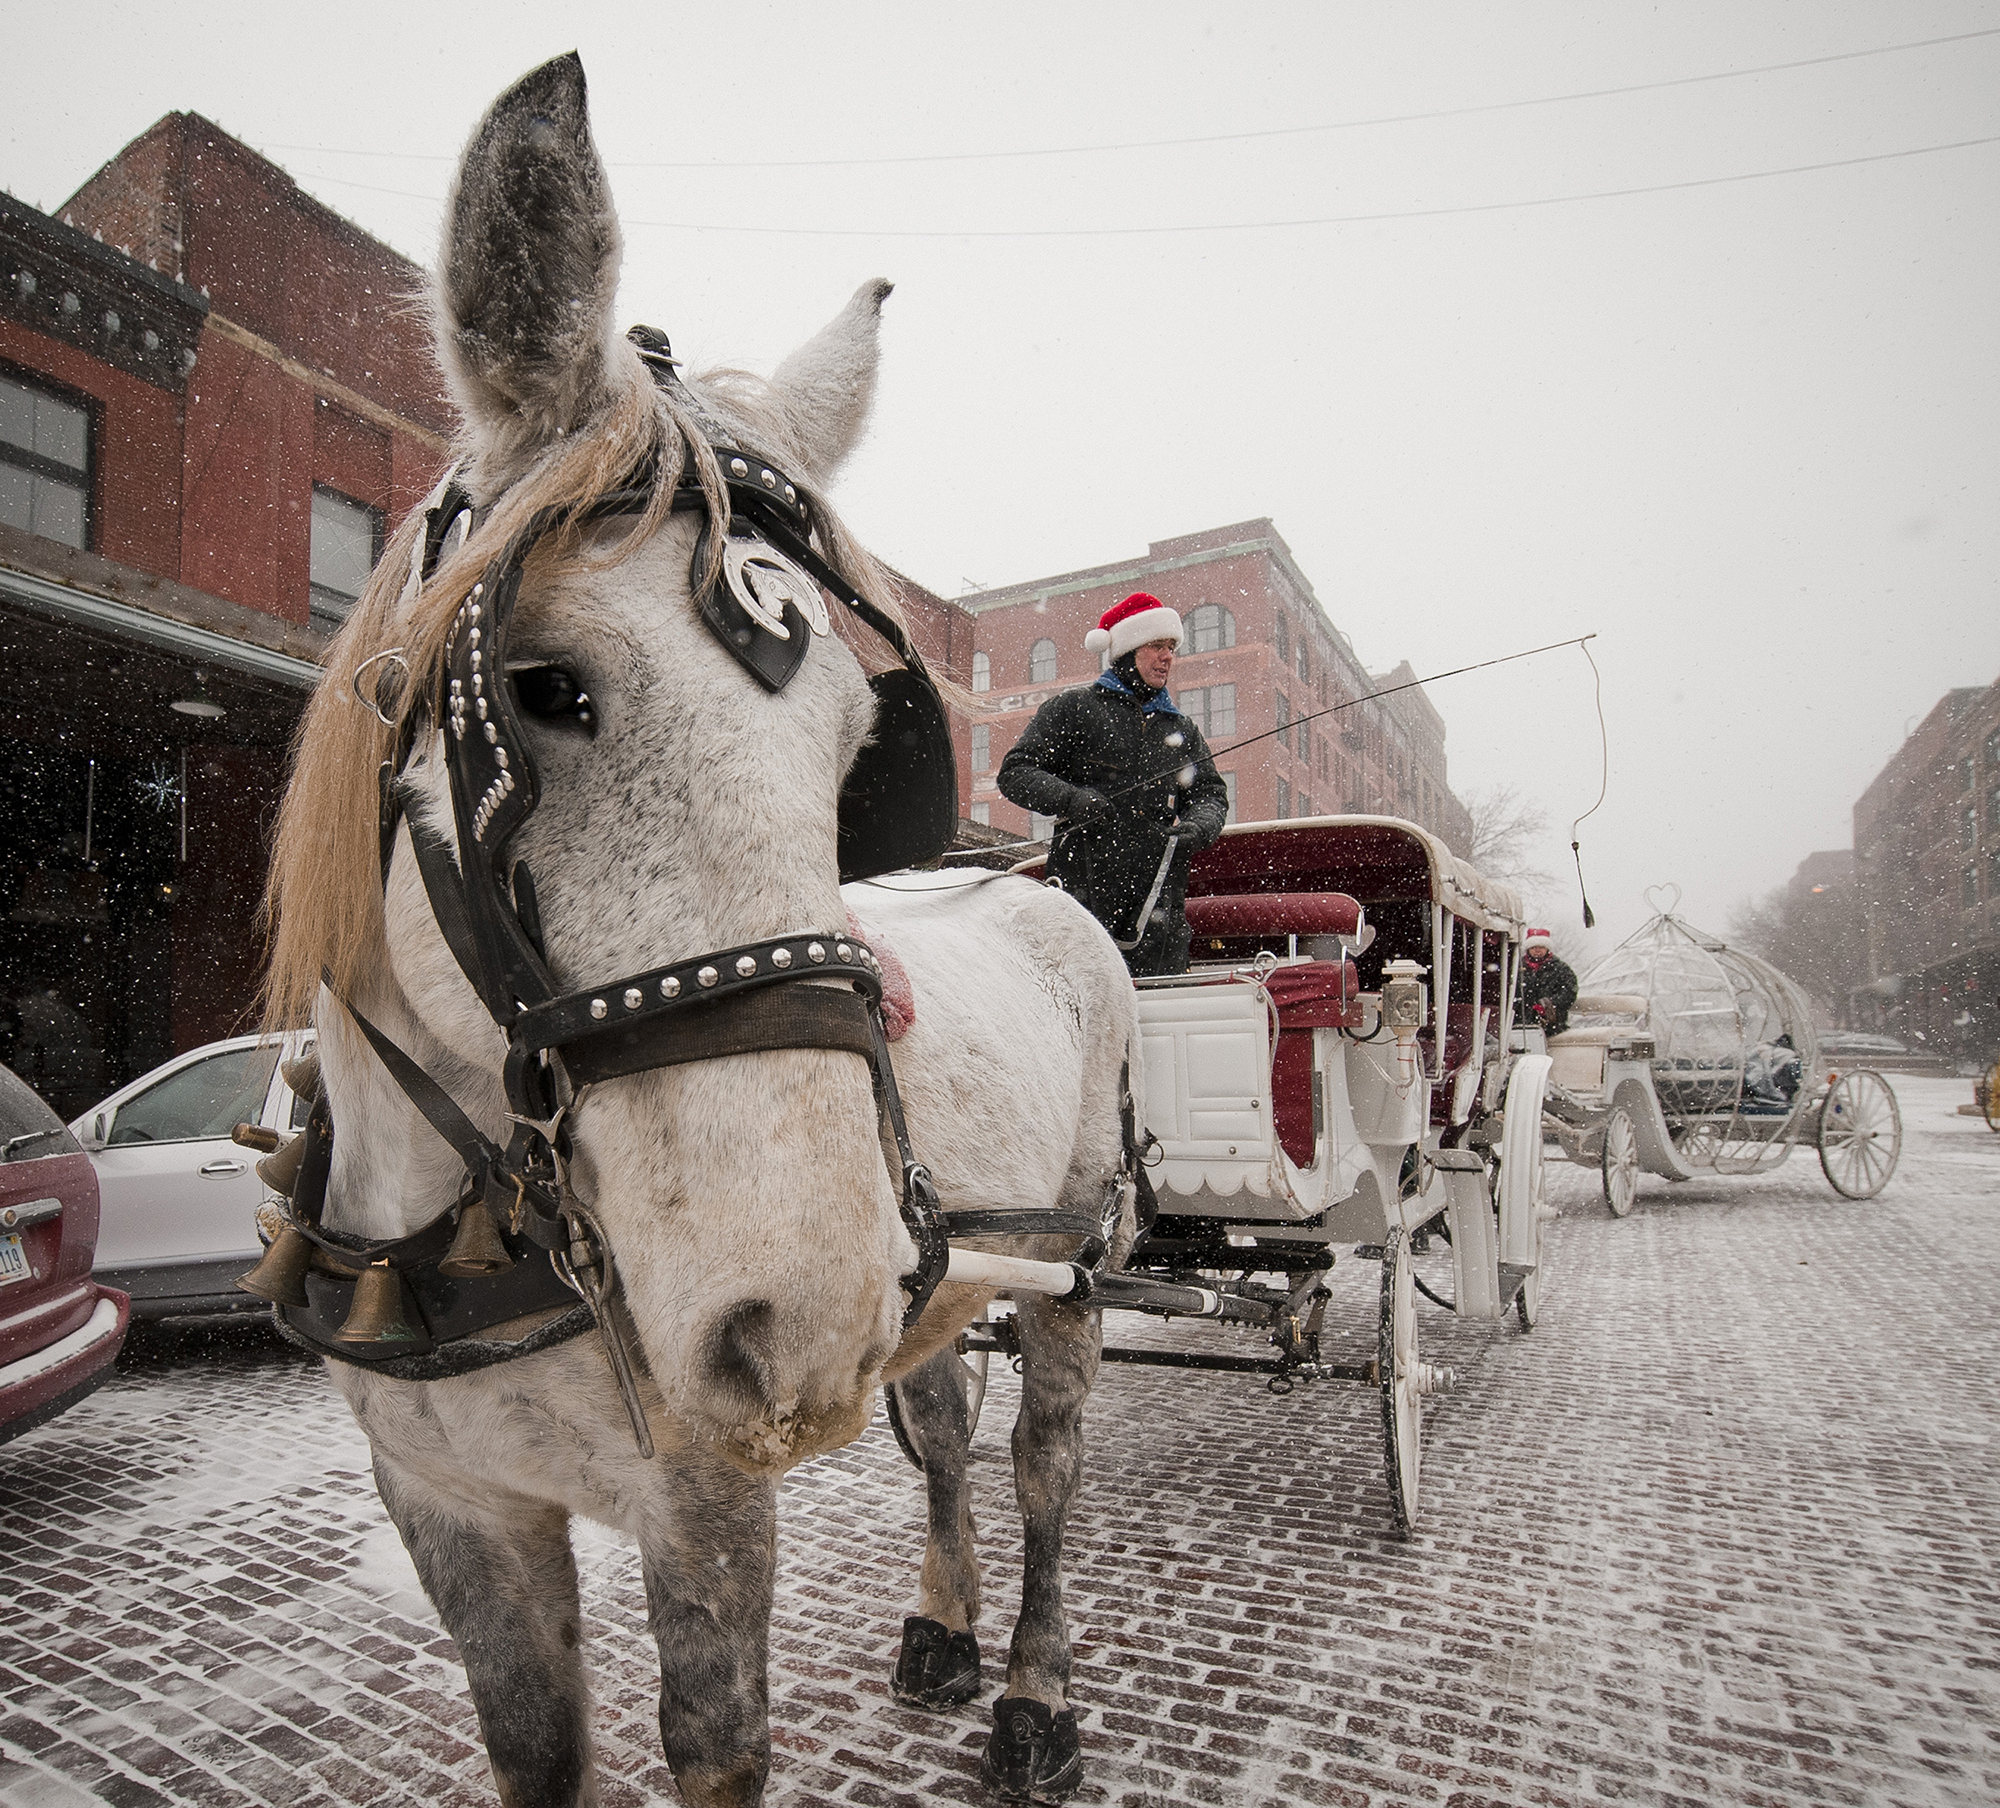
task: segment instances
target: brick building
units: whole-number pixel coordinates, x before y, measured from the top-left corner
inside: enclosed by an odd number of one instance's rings
[[[1860,1013],[1873,1026],[1920,1039],[1933,1050],[1984,1059],[2000,1044],[2000,680],[1990,686],[1953,689],[1940,700],[1853,807],[1855,878],[1866,919],[1868,977],[1855,996]]]
[[[128,146],[51,217],[0,195],[0,969],[0,1055],[67,1113],[175,1051],[244,1027],[261,958],[254,917],[285,754],[327,635],[359,590],[386,534],[441,471],[450,421],[420,313],[404,305],[423,280],[415,266],[300,192],[285,174],[196,115],[173,114]]]
[[[968,793],[972,820],[1023,835],[1045,831],[997,793],[998,766],[1043,701],[1062,688],[1092,681],[1101,668],[1100,655],[1085,651],[1084,636],[1106,609],[1134,590],[1148,591],[1179,611],[1187,633],[1172,685],[1175,698],[1202,725],[1232,796],[1232,821],[1345,813],[1390,813],[1421,823],[1462,853],[1470,845],[1470,817],[1447,784],[1444,721],[1419,688],[1375,696],[1416,676],[1405,662],[1390,674],[1370,675],[1323,609],[1285,542],[1266,518],[1153,543],[1144,557],[993,589],[960,600],[975,619]]]

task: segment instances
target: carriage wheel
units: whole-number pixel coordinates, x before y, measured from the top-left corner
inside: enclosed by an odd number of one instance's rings
[[[1604,1196],[1610,1212],[1619,1219],[1629,1215],[1635,1202],[1639,1175],[1639,1161],[1635,1125],[1624,1107],[1614,1107],[1606,1122],[1601,1167]]]
[[[965,1351],[961,1341],[957,1353],[957,1360],[966,1399],[969,1441],[976,1432],[987,1387],[989,1351]],[[896,1385],[891,1383],[883,1391],[889,1427],[906,1459],[920,1472],[926,1466],[902,1418]],[[974,1328],[985,1325],[987,1315],[983,1311]]]
[[[1398,1535],[1408,1538],[1417,1520],[1424,1369],[1418,1358],[1412,1265],[1405,1230],[1399,1225],[1389,1231],[1383,1243],[1378,1351],[1378,1370],[1382,1400],[1386,1470],[1391,1510]]]
[[[1996,1060],[1989,1068],[1985,1077],[1982,1104],[1985,1121],[1991,1131],[2000,1132],[2000,1060]]]
[[[1892,1175],[1899,1156],[1902,1133],[1898,1106],[1892,1089],[1880,1075],[1867,1069],[1841,1075],[1830,1088],[1820,1111],[1818,1147],[1822,1168],[1835,1190],[1850,1199],[1867,1199],[1878,1193]]]

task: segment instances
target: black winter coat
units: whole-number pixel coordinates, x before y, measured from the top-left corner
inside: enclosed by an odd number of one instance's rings
[[[1135,925],[1160,867],[1169,834],[1180,836],[1171,867],[1137,946],[1123,951],[1133,974],[1142,976],[1186,971],[1189,940],[1184,901],[1191,854],[1215,841],[1227,821],[1228,793],[1199,728],[1160,694],[1146,705],[1132,691],[1100,683],[1063,692],[1046,702],[1002,763],[997,783],[1002,795],[1023,808],[1057,819],[1048,870],[1123,943],[1133,939]]]
[[[1578,982],[1574,971],[1559,957],[1551,953],[1537,961],[1523,959],[1516,1021],[1525,1024],[1540,1024],[1549,1035],[1560,1034],[1567,1027],[1568,1015],[1578,996]]]

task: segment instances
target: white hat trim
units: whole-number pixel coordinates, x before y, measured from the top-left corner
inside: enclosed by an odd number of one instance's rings
[[[1183,635],[1183,622],[1175,610],[1163,605],[1157,608],[1141,611],[1120,620],[1108,631],[1100,627],[1089,630],[1085,638],[1086,649],[1095,652],[1109,647],[1113,660],[1149,642],[1170,638],[1179,641]]]

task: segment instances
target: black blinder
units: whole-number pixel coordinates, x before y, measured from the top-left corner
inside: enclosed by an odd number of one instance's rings
[[[957,771],[948,721],[939,693],[927,677],[904,667],[884,671],[869,679],[878,704],[875,732],[858,754],[840,793],[838,837],[839,876],[843,883],[933,860],[952,842],[957,826]]]

